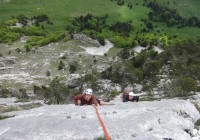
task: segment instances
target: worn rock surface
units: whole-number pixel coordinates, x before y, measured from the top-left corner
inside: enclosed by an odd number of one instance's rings
[[[112,140],[159,140],[163,139],[184,140],[189,140],[193,138],[189,135],[193,130],[194,124],[200,116],[199,113],[193,105],[189,101],[177,100],[164,100],[152,102],[142,102],[134,103],[130,102],[126,103],[122,103],[120,100],[116,100],[114,106],[99,106],[99,112],[104,122],[108,132]],[[63,105],[52,105],[50,106],[45,106],[38,108],[32,109],[28,111],[24,111],[15,117],[0,121],[0,139],[5,140],[9,140],[13,139],[18,140],[39,140],[43,139],[54,140],[91,140],[104,135],[93,106],[85,106]]]

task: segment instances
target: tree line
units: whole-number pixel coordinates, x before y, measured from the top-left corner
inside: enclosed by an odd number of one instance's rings
[[[192,27],[196,27],[200,28],[200,21],[198,17],[193,16],[188,19],[184,18],[178,13],[176,9],[171,9],[163,5],[157,3],[157,2],[152,1],[146,4],[148,5],[145,5],[153,10],[154,11],[149,12],[149,14],[148,15],[150,20],[156,22],[165,22],[168,27],[175,26],[183,27],[187,26]]]

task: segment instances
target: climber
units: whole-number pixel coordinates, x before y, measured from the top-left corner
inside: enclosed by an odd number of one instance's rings
[[[95,99],[97,98],[91,94],[93,94],[93,90],[91,89],[86,89],[88,90],[84,90],[83,93],[74,97],[74,104],[77,105],[81,106],[86,105],[91,105],[95,104],[96,106],[101,105],[115,105],[111,103],[107,103],[104,101],[99,99]]]
[[[127,101],[136,102],[134,101],[138,102],[139,100],[139,96],[137,96],[132,92],[126,93],[126,92],[121,96],[123,97],[121,97],[123,102],[129,102]]]
[[[83,94],[78,95],[74,97],[74,104],[77,105],[81,106],[84,105],[91,105],[96,104],[94,105],[98,106],[98,103],[96,99],[92,94],[93,94],[93,90],[92,89],[88,89],[86,90],[85,90]]]

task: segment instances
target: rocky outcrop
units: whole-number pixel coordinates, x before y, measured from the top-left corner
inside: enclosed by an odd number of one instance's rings
[[[121,92],[122,91],[122,87],[118,84],[114,83],[111,82],[111,80],[101,79],[102,80],[98,80],[97,82],[100,89],[98,92],[99,93],[105,93],[103,94],[113,91]]]
[[[98,41],[86,36],[87,35],[81,34],[73,34],[73,38],[80,41],[82,43],[84,44],[82,45],[88,46],[86,45],[91,44],[95,46],[99,46],[100,47],[101,46],[99,42]]]
[[[71,88],[76,88],[74,87],[80,86],[80,82],[79,82],[81,78],[82,77],[78,74],[70,74],[69,79],[67,80],[65,85],[66,85]]]
[[[15,64],[17,59],[17,57],[13,56],[11,57],[0,57],[0,67],[2,67],[6,65],[13,64]]]
[[[114,106],[102,106],[98,107],[100,115],[106,127],[110,137],[114,140],[132,140],[130,139],[139,140],[161,140],[165,139],[182,140],[192,140],[191,133],[194,127],[194,124],[200,116],[198,111],[196,109],[190,102],[182,100],[164,100],[152,102],[139,102],[135,103],[130,102],[124,103],[117,99]],[[93,140],[96,138],[104,135],[102,128],[99,122],[94,109],[93,106],[85,106],[63,105],[52,105],[33,109],[28,111],[24,111],[15,117],[0,121],[0,139],[8,140],[12,139],[29,140],[35,139],[33,140],[47,139],[51,140],[55,139],[66,140]]]
[[[10,67],[11,65],[16,64],[16,62],[17,58],[14,56],[10,57],[0,57],[0,70],[12,69],[15,67]]]
[[[7,64],[15,64],[17,59],[17,58],[13,56],[11,57],[6,57],[4,58],[4,62]]]

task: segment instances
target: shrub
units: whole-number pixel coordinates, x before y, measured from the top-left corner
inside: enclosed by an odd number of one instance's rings
[[[0,120],[7,119],[7,118],[16,117],[13,115],[14,116],[10,116],[0,115]]]
[[[20,22],[15,18],[8,20],[5,22],[5,25],[12,26],[16,25],[14,24],[18,22]]]
[[[27,44],[23,47],[25,47],[26,52],[30,52],[31,48],[31,46]]]
[[[194,91],[196,90],[197,84],[196,80],[192,79],[188,77],[182,77],[179,79],[179,83],[181,87],[183,90],[183,91],[187,92]]]
[[[49,70],[47,70],[46,75],[46,76],[50,76],[51,74]]]
[[[28,96],[25,88],[21,88],[20,90],[19,88],[19,92],[20,94],[16,97],[19,99],[28,99]]]
[[[62,83],[61,82],[59,78],[57,77],[55,78],[50,82],[49,87],[41,86],[43,87],[34,86],[34,94],[38,95],[40,97],[44,98],[45,102],[48,104],[58,104],[66,102],[66,97],[70,95],[68,87],[67,87]]]
[[[19,53],[22,52],[21,49],[17,48],[14,50]]]
[[[61,60],[59,63],[58,70],[60,70],[64,68],[65,66],[65,65]]]
[[[129,49],[127,48],[125,48],[121,51],[120,51],[119,55],[118,53],[119,57],[121,57],[123,59],[128,59],[130,55]]]
[[[29,102],[29,100],[27,99],[18,99],[14,102],[16,103],[21,102]]]
[[[106,137],[104,135],[103,137],[101,136],[93,139],[96,140],[106,140]]]
[[[69,68],[70,73],[74,73],[77,69],[78,64],[75,60],[74,62],[72,62],[69,64],[70,68],[70,70]]]
[[[12,92],[8,89],[3,87],[4,86],[0,86],[0,97],[3,98],[7,98],[12,96]]]
[[[119,92],[117,91],[112,91],[108,94],[109,98],[113,99],[114,98],[118,95],[119,95]]]
[[[188,77],[183,77],[175,78],[174,76],[174,79],[170,85],[168,86],[170,86],[169,89],[169,96],[174,97],[183,97],[191,95],[190,92],[193,91],[195,92],[197,87],[197,83],[196,80],[192,79]]]
[[[86,74],[83,78],[83,82],[88,82],[94,79],[94,78],[93,74]]]

